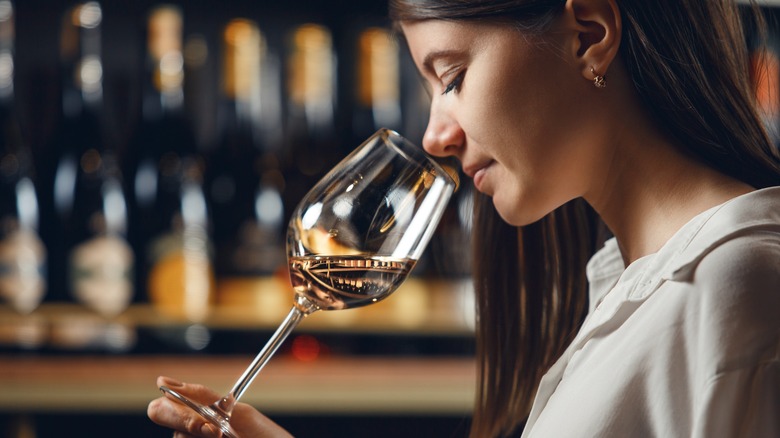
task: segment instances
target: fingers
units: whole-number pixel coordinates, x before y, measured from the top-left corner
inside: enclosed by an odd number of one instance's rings
[[[162,376],[158,377],[156,382],[158,387],[165,386],[174,390],[180,394],[185,396],[190,399],[202,404],[209,405],[218,400],[221,396],[212,390],[200,384],[184,383],[169,377]]]
[[[202,438],[206,436],[204,435],[194,435],[186,433],[187,432],[174,431],[173,436],[173,438]]]
[[[216,428],[204,420],[200,415],[183,405],[166,397],[161,397],[150,402],[147,411],[147,415],[152,421],[161,426],[172,429],[181,434],[182,437],[191,436],[203,438],[219,438],[220,434]]]
[[[198,414],[182,404],[167,397],[163,396],[150,402],[147,409],[147,415],[154,423],[175,430],[174,436],[181,437],[219,438],[221,434],[214,426],[208,423]],[[212,403],[218,396],[212,391],[200,385],[185,384],[171,379],[163,378],[158,378],[157,383],[161,386],[167,386],[194,400],[206,404]]]
[[[174,430],[173,437],[174,438],[202,438],[206,436],[204,435],[193,435],[185,432],[175,431]]]
[[[147,415],[152,421],[161,426],[174,430],[174,438],[221,438],[221,432],[214,426],[209,423],[193,410],[168,396],[162,396],[150,402],[147,409]],[[289,433],[249,405],[239,402],[234,408],[230,423],[233,429],[245,438],[292,438]],[[165,386],[190,399],[205,405],[210,405],[220,398],[218,394],[202,385],[185,383],[164,377],[158,377],[157,386]]]

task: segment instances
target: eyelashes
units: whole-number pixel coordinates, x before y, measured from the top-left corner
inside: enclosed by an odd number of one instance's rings
[[[446,95],[453,91],[459,91],[465,75],[465,70],[461,72],[447,85],[441,95]]]

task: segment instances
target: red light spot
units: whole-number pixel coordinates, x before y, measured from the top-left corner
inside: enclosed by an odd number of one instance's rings
[[[293,357],[298,360],[305,362],[310,362],[315,360],[320,356],[321,350],[321,346],[318,340],[314,337],[310,335],[299,335],[292,341],[291,352]]]

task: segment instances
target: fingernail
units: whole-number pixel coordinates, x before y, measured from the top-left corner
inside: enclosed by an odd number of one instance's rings
[[[213,425],[206,423],[201,428],[201,433],[208,437],[212,437],[217,438],[219,437],[219,433],[218,431]]]
[[[183,383],[177,380],[167,377],[163,377],[163,379],[165,386],[176,388],[174,387],[183,387],[184,385]]]

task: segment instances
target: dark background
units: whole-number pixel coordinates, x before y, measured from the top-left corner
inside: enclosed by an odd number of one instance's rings
[[[200,145],[208,150],[217,136],[216,105],[218,85],[220,32],[229,19],[240,17],[255,20],[265,35],[269,48],[283,56],[286,33],[295,26],[307,22],[315,22],[330,28],[338,58],[338,81],[335,125],[338,135],[345,139],[350,138],[354,75],[352,70],[355,36],[360,29],[370,25],[387,25],[385,0],[288,0],[284,1],[254,0],[194,0],[163,2],[148,0],[102,0],[102,48],[104,103],[104,122],[114,147],[122,151],[139,122],[146,43],[145,20],[150,9],[162,3],[179,5],[184,15],[184,37],[195,34],[203,35],[209,45],[209,60],[195,84],[199,98],[197,106],[188,108],[195,123]],[[38,162],[56,159],[54,132],[60,116],[61,74],[59,64],[59,35],[62,16],[76,2],[57,0],[16,0],[15,99],[24,134]],[[273,418],[299,437],[397,437],[466,436],[469,418],[460,416],[311,416],[301,417],[283,416]],[[0,436],[16,436],[20,422],[34,425],[37,438],[80,436],[85,437],[170,437],[172,432],[153,425],[142,413],[122,414],[99,414],[71,412],[47,412],[20,416],[16,414],[0,413]],[[471,339],[442,339],[353,337],[332,340],[333,344],[347,345],[348,354],[471,354]],[[253,353],[241,350],[243,336],[265,336],[256,333],[227,333],[221,342],[217,333],[212,344],[217,349],[206,354]],[[147,354],[163,351],[170,353],[170,345],[156,345],[154,338],[140,333],[138,349]],[[419,143],[426,120],[422,119],[407,127],[405,134]],[[33,354],[64,354],[50,351]]]

